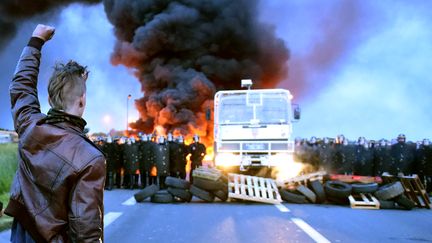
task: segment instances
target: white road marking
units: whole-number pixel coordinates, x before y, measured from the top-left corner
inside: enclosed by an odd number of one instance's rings
[[[110,212],[104,215],[104,228],[105,228],[115,221],[118,218],[124,213],[121,212]]]
[[[287,207],[282,204],[275,204],[276,208],[277,208],[282,212],[290,212],[290,211]]]
[[[331,242],[314,229],[311,226],[301,219],[297,218],[291,218],[292,221],[307,234],[316,242],[319,243],[329,243]]]
[[[122,205],[127,206],[132,206],[136,204],[136,201],[134,197],[132,197],[122,203]]]

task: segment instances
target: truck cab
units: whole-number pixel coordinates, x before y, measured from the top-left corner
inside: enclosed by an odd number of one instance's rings
[[[294,143],[292,139],[292,122],[299,119],[300,113],[298,106],[292,105],[291,101],[293,97],[289,91],[284,89],[250,89],[251,82],[246,81],[241,85],[249,88],[246,90],[238,90],[220,91],[215,94],[214,121],[214,136],[215,166],[223,170],[232,171],[247,171],[252,169],[269,168],[269,169],[276,168],[286,163],[287,159],[293,155],[294,151]]]

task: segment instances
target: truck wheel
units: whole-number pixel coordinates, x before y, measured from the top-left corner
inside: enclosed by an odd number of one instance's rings
[[[312,190],[316,195],[316,203],[322,203],[326,201],[326,197],[323,185],[321,183],[319,180],[315,180],[310,182],[310,186]]]
[[[356,184],[352,184],[352,192],[355,193],[372,193],[376,192],[378,188],[378,184],[376,183],[354,183]]]
[[[310,202],[315,203],[316,201],[316,196],[314,192],[305,186],[303,185],[301,185],[297,187],[296,190],[306,197]]]
[[[165,178],[165,184],[170,187],[178,188],[183,189],[189,189],[190,185],[190,183],[188,181],[181,179],[169,176]]]
[[[214,200],[214,196],[213,194],[198,187],[194,185],[191,185],[190,190],[191,193],[195,196],[207,202],[213,202]],[[195,182],[195,179],[194,180]]]
[[[174,196],[179,198],[184,201],[189,202],[190,202],[192,198],[192,194],[188,191],[184,189],[176,188],[172,187],[168,187],[167,191]]]
[[[168,191],[164,190],[160,190],[151,197],[151,202],[156,203],[170,203],[174,202],[174,198],[173,197]]]
[[[340,181],[327,181],[324,186],[326,194],[328,198],[338,198],[336,199],[344,198],[348,198],[351,193],[352,189],[351,185]]]
[[[194,177],[193,180],[193,185],[207,191],[213,191],[222,189],[227,186],[226,184],[218,180],[219,181],[213,181],[197,177]]]
[[[140,191],[135,194],[134,193],[134,197],[137,202],[141,202],[145,200],[146,198],[154,195],[159,189],[159,187],[158,186],[153,184],[153,185],[148,186],[144,188],[144,189]]]
[[[393,183],[387,184],[381,187],[375,192],[375,196],[380,200],[389,200],[394,198],[404,193],[404,189],[401,183],[399,181]]]
[[[308,202],[305,196],[296,194],[288,191],[284,189],[280,189],[279,192],[281,196],[281,198],[285,201],[290,203],[303,204],[308,203]]]
[[[408,198],[404,195],[402,194],[394,199],[397,204],[405,209],[410,210],[411,210],[416,206],[415,203]]]

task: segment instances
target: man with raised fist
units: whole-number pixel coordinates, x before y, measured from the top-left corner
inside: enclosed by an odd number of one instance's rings
[[[54,28],[49,26],[37,25],[29,42],[24,49],[17,65],[13,79],[10,85],[11,106],[15,129],[19,136],[18,168],[11,187],[11,195],[9,203],[5,210],[5,214],[15,217],[11,231],[11,242],[101,242],[103,238],[103,193],[105,177],[105,159],[103,154],[84,134],[85,121],[82,117],[86,104],[86,82],[88,74],[86,68],[73,61],[63,64],[57,64],[49,81],[48,87],[49,103],[51,107],[47,115],[41,113],[38,97],[37,85],[42,46],[54,35]]]

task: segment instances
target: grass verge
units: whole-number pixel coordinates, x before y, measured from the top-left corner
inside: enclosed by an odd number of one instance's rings
[[[7,144],[0,144],[0,201],[3,202],[3,206],[6,207],[8,203],[9,197],[9,192],[12,180],[17,168],[17,144],[13,143]],[[0,232],[7,229],[11,228],[13,218],[8,216],[4,215],[0,219]]]

